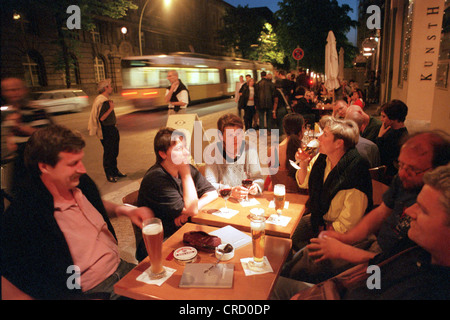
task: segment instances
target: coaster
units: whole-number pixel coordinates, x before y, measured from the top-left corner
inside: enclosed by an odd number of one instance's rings
[[[150,268],[150,267],[135,279],[139,281],[149,284],[160,286],[169,278],[170,278],[173,273],[176,272],[176,269],[169,268],[164,266],[165,271],[166,269],[166,273],[163,278],[153,280],[149,278]]]

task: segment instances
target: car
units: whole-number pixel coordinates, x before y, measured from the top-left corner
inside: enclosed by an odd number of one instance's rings
[[[44,109],[48,113],[67,112],[80,112],[89,105],[88,95],[82,90],[78,89],[58,89],[60,90],[43,91],[31,92],[31,103],[40,107]]]

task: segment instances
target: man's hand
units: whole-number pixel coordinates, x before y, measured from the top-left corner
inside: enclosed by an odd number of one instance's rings
[[[149,219],[154,217],[154,213],[150,208],[146,207],[137,207],[129,205],[125,205],[118,207],[116,211],[117,212],[117,216],[127,216],[131,221],[133,223],[140,228],[142,228],[142,223],[143,225],[144,220]]]

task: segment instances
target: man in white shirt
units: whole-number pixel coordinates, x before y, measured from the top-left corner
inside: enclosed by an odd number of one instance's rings
[[[187,108],[189,101],[189,93],[187,88],[178,77],[178,73],[174,70],[170,70],[168,73],[167,78],[171,84],[166,91],[165,98],[165,102],[168,103],[168,108],[177,111],[181,108]]]

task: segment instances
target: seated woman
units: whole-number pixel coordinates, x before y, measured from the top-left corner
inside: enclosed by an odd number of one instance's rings
[[[262,192],[264,183],[257,150],[248,145],[245,141],[242,121],[236,114],[226,114],[219,118],[217,124],[221,141],[217,141],[211,146],[213,151],[212,159],[206,159],[205,172],[206,179],[218,190],[221,182],[232,187],[232,192],[231,196],[237,199],[243,199],[249,194],[255,195]],[[248,190],[242,186],[242,180],[249,178],[254,182]]]
[[[380,128],[378,136],[375,141],[378,147],[380,154],[380,159],[381,165],[386,165],[385,183],[389,185],[393,177],[397,174],[398,169],[395,165],[400,152],[401,145],[403,138],[408,135],[408,131],[404,124],[408,111],[406,104],[399,100],[392,100],[391,102],[384,104],[381,108],[381,120],[382,124]]]
[[[359,129],[354,121],[337,119],[330,116],[325,116],[320,120],[320,124],[323,129],[323,133],[319,138],[319,153],[313,158],[299,149],[295,158],[300,161],[300,168],[295,175],[300,188],[308,188],[310,197],[306,206],[306,211],[293,235],[293,249],[298,250],[304,247],[312,237],[317,237],[321,230],[326,229],[344,233],[354,227],[366,212],[372,208],[372,186],[368,162],[360,156],[355,147],[359,137]]]
[[[290,113],[283,118],[283,127],[287,137],[276,147],[272,148],[271,152],[275,157],[275,163],[271,164],[271,175],[272,185],[279,184],[284,184],[286,188],[286,192],[292,193],[301,192],[295,179],[296,169],[289,163],[289,159],[295,161],[295,155],[297,151],[301,146],[301,140],[303,136],[304,120],[301,114],[295,113]]]
[[[365,105],[363,96],[363,92],[359,89],[354,89],[353,93],[352,94],[349,98],[349,105],[357,105],[364,109]]]

